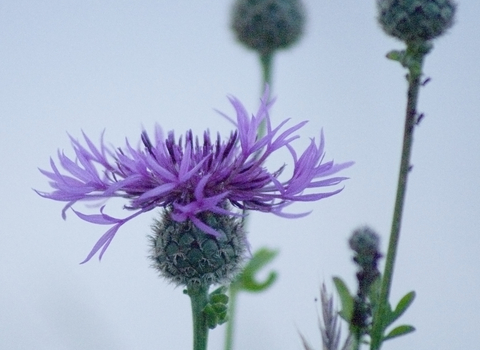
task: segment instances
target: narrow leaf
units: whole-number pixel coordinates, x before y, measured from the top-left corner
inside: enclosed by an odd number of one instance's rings
[[[314,348],[310,346],[304,336],[299,332],[300,338],[301,336],[302,343],[305,349],[306,350],[315,350]]]
[[[400,336],[405,335],[414,331],[415,331],[415,328],[413,326],[409,325],[401,325],[395,328],[387,334],[383,340],[389,340]]]
[[[388,53],[387,54],[386,56],[388,59],[400,62],[402,62],[403,59],[405,55],[405,53],[406,52],[402,51],[393,50]]]
[[[253,254],[252,258],[247,264],[242,272],[238,276],[236,280],[232,283],[231,288],[253,292],[260,292],[271,286],[277,280],[277,274],[275,271],[271,271],[263,282],[259,282],[256,278],[256,274],[270,262],[275,258],[279,251],[265,248],[261,248]]]
[[[395,309],[389,316],[390,317],[386,320],[387,322],[386,327],[391,324],[399,318],[407,309],[413,302],[415,298],[416,295],[414,291],[412,291],[408,293],[400,300]]]
[[[343,319],[350,323],[353,311],[354,301],[354,297],[350,293],[348,288],[342,279],[338,277],[334,277],[333,280],[338,293],[340,298],[342,309],[339,314]]]
[[[379,277],[375,279],[375,280],[372,284],[369,289],[369,297],[371,304],[373,314],[375,314],[377,308],[379,304],[381,289],[381,278]],[[389,306],[389,310],[391,310],[390,304]]]

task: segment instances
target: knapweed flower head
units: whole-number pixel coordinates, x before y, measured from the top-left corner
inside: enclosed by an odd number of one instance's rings
[[[236,0],[232,13],[232,27],[236,35],[237,39],[248,47],[257,51],[262,55],[269,54],[278,49],[285,49],[298,41],[302,34],[304,29],[305,19],[304,9],[301,0]]]
[[[84,261],[88,261],[99,251],[101,257],[122,225],[140,215],[158,207],[167,209],[172,220],[180,223],[188,220],[199,229],[214,237],[220,237],[224,234],[204,220],[204,212],[241,218],[243,210],[253,210],[288,217],[299,217],[307,214],[291,214],[283,212],[286,207],[295,202],[315,201],[338,194],[343,188],[324,191],[325,187],[329,188],[340,184],[346,177],[333,176],[353,162],[337,164],[333,161],[324,161],[324,138],[321,132],[318,145],[314,138],[299,156],[292,143],[300,137],[296,132],[305,125],[306,121],[287,127],[288,118],[274,127],[271,122],[269,111],[274,101],[269,99],[267,88],[257,112],[250,116],[239,100],[230,96],[230,101],[236,113],[236,118],[225,117],[234,124],[235,130],[223,141],[219,134],[214,140],[206,130],[202,138],[194,137],[191,131],[187,131],[183,138],[176,139],[173,130],[165,137],[159,125],[155,127],[153,139],[143,130],[140,145],[134,148],[128,140],[123,148],[108,148],[102,138],[98,147],[84,134],[85,146],[70,136],[76,158],[72,160],[62,152],[58,152],[58,165],[50,159],[51,171],[40,170],[50,181],[53,192],[36,192],[41,196],[66,203],[62,213],[64,218],[67,210],[79,201],[102,205],[97,214],[85,214],[71,208],[82,220],[101,225],[111,225],[110,229],[100,238]],[[285,165],[271,172],[266,166],[266,161],[279,150],[287,150],[291,156],[291,174],[283,178]],[[132,213],[124,218],[115,218],[105,212],[105,201],[112,198],[123,198],[129,202],[123,207]],[[267,124],[265,136],[257,136],[262,123]]]
[[[453,1],[449,0],[377,0],[377,5],[379,13],[378,18],[380,24],[386,33],[408,43],[429,41],[441,35],[453,25],[456,5]]]

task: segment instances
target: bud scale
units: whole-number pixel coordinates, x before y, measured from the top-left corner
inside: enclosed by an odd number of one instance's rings
[[[407,43],[431,40],[441,35],[453,25],[456,6],[451,0],[378,0],[377,5],[379,14],[378,19],[383,29],[387,34],[395,37]]]
[[[197,218],[221,234],[220,237],[216,237],[201,230],[188,219],[182,222],[177,222],[171,218],[171,210],[165,209],[161,220],[156,220],[153,226],[154,234],[151,238],[152,242],[152,253],[151,258],[154,262],[153,267],[157,269],[163,277],[178,285],[193,286],[220,284],[230,281],[239,271],[245,256],[247,245],[245,234],[239,218],[207,212],[200,213]]]

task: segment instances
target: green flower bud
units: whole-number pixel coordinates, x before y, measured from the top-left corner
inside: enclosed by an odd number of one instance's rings
[[[443,34],[453,25],[456,6],[451,0],[377,0],[377,4],[379,13],[378,19],[383,29],[387,34],[395,37],[407,43],[427,41],[435,38]]]
[[[269,54],[278,49],[286,48],[298,41],[303,32],[305,20],[304,9],[301,0],[237,0],[234,6],[232,14],[232,27],[239,41],[263,55]]]
[[[362,255],[367,254],[371,254],[377,252],[379,248],[379,237],[370,227],[366,226],[357,229],[353,232],[351,237],[349,240],[349,244],[350,248],[358,254]]]
[[[378,261],[383,255],[379,252],[379,237],[372,229],[367,226],[355,230],[352,235],[349,241],[349,244],[352,250],[356,253],[353,259],[360,269],[357,273],[357,277],[359,284],[358,296],[362,298],[367,295],[369,287],[380,274],[377,267]]]
[[[379,251],[379,237],[368,225],[355,230],[352,235],[349,241],[349,245],[355,253],[353,260],[357,264],[359,269],[356,274],[358,285],[357,294],[354,299],[352,315],[350,322],[351,328],[353,332],[358,339],[362,336],[367,333],[371,322],[372,310],[371,300],[369,300],[370,290],[373,284],[380,276],[377,265],[379,260],[382,255]]]
[[[152,247],[152,253],[151,258],[154,262],[153,267],[157,269],[161,275],[175,284],[189,287],[198,286],[206,286],[225,283],[231,281],[239,271],[247,250],[247,240],[241,223],[238,218],[207,212],[197,214],[200,220],[221,234],[221,236],[217,237],[204,232],[194,225],[190,219],[180,223],[171,219],[171,209],[165,209],[161,220],[156,220],[153,226]]]

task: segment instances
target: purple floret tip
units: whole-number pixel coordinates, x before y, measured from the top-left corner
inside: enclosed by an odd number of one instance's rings
[[[94,224],[111,226],[97,242],[83,262],[87,262],[98,253],[101,258],[122,225],[139,215],[158,207],[170,209],[172,219],[179,222],[189,220],[202,231],[217,237],[222,234],[198,218],[200,213],[209,212],[221,215],[242,216],[244,210],[255,210],[289,218],[303,217],[309,213],[294,214],[283,212],[286,207],[296,202],[310,202],[333,196],[343,190],[337,187],[348,177],[334,175],[351,166],[354,162],[338,163],[324,160],[325,139],[322,129],[318,145],[314,138],[301,153],[294,146],[294,141],[300,137],[299,131],[308,121],[288,126],[288,119],[274,126],[268,113],[275,100],[269,100],[269,89],[267,85],[256,114],[250,115],[236,97],[228,97],[236,114],[234,118],[221,114],[235,125],[235,130],[225,139],[211,138],[208,130],[199,138],[194,137],[190,130],[177,140],[171,131],[165,137],[159,125],[155,126],[152,140],[145,130],[141,134],[141,145],[133,148],[127,138],[123,148],[112,148],[105,145],[103,131],[98,146],[82,131],[85,146],[69,135],[76,158],[69,158],[64,152],[58,151],[58,164],[52,159],[50,163],[51,171],[39,170],[49,179],[52,192],[35,191],[42,197],[66,203],[62,213],[62,217],[70,207],[79,218]],[[106,201],[112,198],[120,198],[126,201],[125,209],[134,212],[125,218],[115,218],[105,213]],[[268,157],[285,147],[292,158],[282,166],[272,170],[267,169]],[[78,201],[100,206],[96,214],[84,214],[72,208]],[[265,135],[259,136],[259,130],[264,120],[266,127]],[[292,174],[285,174],[288,169]]]

